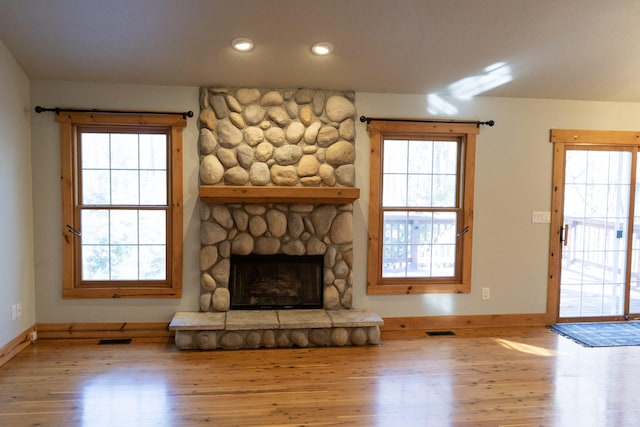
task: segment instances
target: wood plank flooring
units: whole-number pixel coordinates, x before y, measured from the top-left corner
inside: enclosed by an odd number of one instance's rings
[[[510,426],[636,426],[640,424],[640,347],[584,348],[543,328],[531,328],[456,330],[456,336],[428,336],[422,331],[385,332],[380,346],[334,348],[270,349],[198,352],[176,350],[172,343],[134,341],[127,345],[98,345],[96,341],[40,340],[0,368],[0,426],[138,426],[452,426],[461,427]]]

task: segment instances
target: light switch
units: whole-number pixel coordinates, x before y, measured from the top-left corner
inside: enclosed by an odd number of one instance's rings
[[[550,211],[533,211],[532,213],[532,217],[531,222],[534,223],[550,223],[551,218],[550,215]]]

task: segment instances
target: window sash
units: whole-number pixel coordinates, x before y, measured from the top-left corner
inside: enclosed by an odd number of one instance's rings
[[[116,128],[89,126],[78,126],[76,141],[77,192],[76,221],[79,226],[78,230],[82,233],[80,244],[76,245],[76,276],[80,287],[104,287],[116,281],[120,287],[146,286],[151,287],[168,287],[170,274],[170,253],[166,238],[169,234],[170,221],[168,201],[172,198],[169,189],[170,131],[166,129],[150,129],[135,127],[124,127]],[[162,244],[145,245],[139,242],[141,223],[140,216],[153,211],[164,213],[162,230],[151,229],[147,232],[161,233],[164,237]],[[83,222],[84,213],[93,212],[106,212],[108,219],[102,222],[102,229],[107,231],[106,241],[85,243],[88,229]],[[160,186],[163,194],[156,203],[145,204],[145,195],[154,189],[142,183],[143,174],[149,171],[159,171],[163,178]],[[153,169],[144,155],[152,155],[149,145],[154,140],[146,138],[153,135],[163,136],[162,143],[161,161],[152,161]],[[99,181],[106,181],[105,188],[85,187],[86,171],[98,173]],[[118,230],[113,229],[120,223],[119,228],[130,228],[128,235],[136,233],[135,238],[117,238]],[[163,265],[161,279],[158,272],[152,275],[148,265]],[[126,217],[136,216],[135,229],[129,224],[123,223]],[[129,196],[117,198],[118,192],[132,188]],[[86,154],[93,144],[97,153],[90,158]],[[118,185],[115,176],[125,174],[126,179]],[[97,196],[87,197],[91,189]],[[117,203],[113,200],[124,202],[129,204]],[[157,259],[160,252],[163,259]],[[145,259],[150,262],[140,263]]]
[[[170,211],[168,207],[156,208],[136,208],[116,206],[78,207],[77,212],[81,232],[80,241],[76,246],[76,275],[79,279],[78,286],[83,287],[101,288],[116,283],[121,287],[135,287],[139,286],[154,287],[168,287],[171,275],[170,266],[171,248],[167,239],[170,223]],[[92,240],[86,242],[87,238],[95,236],[87,234],[88,227],[82,222],[84,215],[90,212],[99,212],[107,215],[106,229],[98,241]],[[141,220],[140,215],[144,220],[145,213],[160,213],[164,223],[161,232],[163,238],[159,239],[148,233],[152,230],[144,230],[145,221]],[[119,220],[111,218],[121,213],[125,216],[136,217],[136,224],[131,236],[121,233],[113,232],[111,228],[112,223]],[[101,256],[106,264],[102,273],[88,278],[88,258],[92,256],[95,264],[99,261],[94,259],[103,251],[109,252]],[[129,274],[119,273],[118,265],[129,265],[129,271],[135,268],[135,277]],[[161,263],[161,278],[157,267],[154,275],[152,267]],[[118,255],[123,251],[127,252],[126,257]],[[126,264],[134,260],[138,261],[134,264]],[[158,259],[158,253],[162,253],[162,258]],[[141,263],[146,257],[147,263]],[[156,233],[161,230],[153,229]]]

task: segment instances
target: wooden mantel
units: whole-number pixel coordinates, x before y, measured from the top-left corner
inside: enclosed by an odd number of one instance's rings
[[[235,186],[213,185],[199,185],[199,195],[202,200],[212,203],[248,203],[252,204],[269,203],[295,203],[318,204],[344,204],[351,203],[359,198],[361,189],[350,187],[295,187],[273,186]]]

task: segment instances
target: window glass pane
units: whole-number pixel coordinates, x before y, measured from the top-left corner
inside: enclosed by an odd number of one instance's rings
[[[138,158],[138,154],[139,150],[138,145],[138,134],[119,134],[115,133],[111,135],[111,168],[116,169],[138,169],[139,165]]]
[[[138,246],[132,245],[118,245],[110,247],[111,265],[111,280],[138,280]]]
[[[433,165],[434,163],[433,169],[435,173],[446,174],[457,174],[457,161],[458,141],[434,141]]]
[[[139,244],[155,244],[164,245],[166,242],[166,213],[164,210],[160,211],[149,211],[145,210],[139,212],[139,227],[140,233]]]
[[[166,249],[164,245],[145,245],[139,247],[140,261],[140,279],[145,280],[166,280]]]
[[[384,176],[382,200],[382,205],[385,207],[403,207],[407,205],[406,199],[407,193],[407,175],[389,174],[385,174]]]
[[[452,212],[439,212],[433,214],[433,219],[432,242],[435,244],[455,244],[457,231],[456,229],[457,219],[456,213]]]
[[[408,221],[411,229],[412,243],[417,244],[427,244],[432,242],[433,226],[433,218],[434,214],[429,212],[408,212]]]
[[[140,154],[140,169],[159,170],[167,170],[167,146],[166,135],[162,134],[139,134]]]
[[[416,207],[427,207],[432,205],[432,175],[420,175],[412,174],[408,176],[408,202],[405,206]]]
[[[402,140],[385,140],[383,144],[384,153],[383,154],[383,173],[407,173],[407,157],[408,141]]]
[[[455,258],[456,250],[455,245],[434,245],[431,247],[432,253],[431,265],[432,267],[432,277],[454,277],[455,273]]]
[[[81,229],[82,235],[81,237],[83,245],[104,245],[109,243],[109,210],[81,210]]]
[[[82,280],[110,280],[109,270],[110,272],[109,250],[109,246],[105,245],[82,245]]]
[[[382,277],[386,278],[401,277],[453,277],[455,273],[456,249],[456,214],[448,212],[440,213],[418,212],[384,212],[383,219],[383,246]]]
[[[433,141],[409,141],[409,147],[408,170],[409,173],[414,173],[429,174],[433,173]]]
[[[138,244],[138,211],[132,210],[112,210],[110,216],[110,242],[112,245],[131,244]]]
[[[148,171],[142,170],[140,173],[140,205],[167,205],[167,177],[165,171]]]
[[[433,213],[432,236],[430,250],[430,260],[431,273],[433,277],[455,277],[455,272],[456,250],[457,217],[456,213],[449,212]]]
[[[410,245],[408,247],[409,261],[407,265],[406,277],[411,277],[415,278],[422,277],[432,277],[432,273],[431,269],[432,263],[430,262],[431,252],[431,245]]]
[[[138,171],[122,170],[113,170],[111,173],[111,196],[112,204],[129,205],[137,205],[140,203],[139,196],[139,192]]]
[[[385,140],[385,151],[382,200],[382,207],[457,207],[457,181],[458,141],[411,141]]]
[[[609,152],[603,151],[588,151],[587,155],[587,159],[586,182],[593,184],[608,184],[609,168]]]
[[[433,198],[431,206],[438,207],[456,207],[456,175],[433,175]]]
[[[110,175],[108,170],[90,170],[82,169],[82,204],[89,205],[102,205],[111,203],[110,194]]]
[[[395,244],[401,243],[403,244],[407,243],[407,212],[384,212],[384,237],[383,239],[384,243]]]
[[[587,171],[587,151],[579,150],[566,150],[565,184],[584,184],[588,181],[586,177]]]
[[[407,262],[406,255],[406,245],[387,245],[383,245],[382,274],[382,278],[401,277],[406,277],[406,266]]]
[[[82,167],[88,169],[107,169],[110,167],[109,160],[110,160],[109,153],[110,149],[109,142],[109,134],[103,133],[82,133],[81,138]]]
[[[565,188],[564,207],[565,217],[579,217],[581,218],[585,216],[586,196],[586,184],[578,184],[567,184]]]

